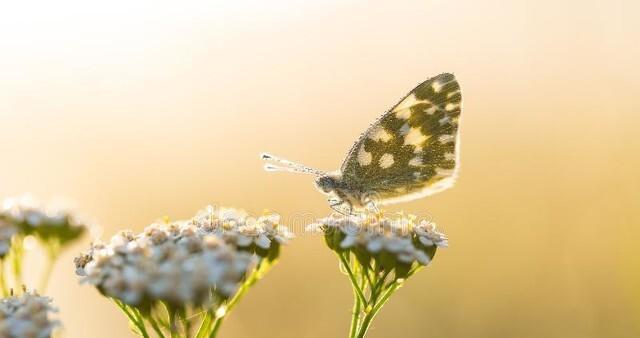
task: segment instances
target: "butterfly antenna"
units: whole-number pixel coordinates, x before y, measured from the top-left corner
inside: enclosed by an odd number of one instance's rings
[[[323,176],[327,174],[322,171],[305,166],[301,164],[297,163],[284,159],[266,153],[262,153],[260,158],[266,161],[272,161],[282,165],[283,166],[279,166],[272,164],[265,164],[264,169],[267,171],[284,171],[298,173],[303,173],[312,174],[318,176]]]

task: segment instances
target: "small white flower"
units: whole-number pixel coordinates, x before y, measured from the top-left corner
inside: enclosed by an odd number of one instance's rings
[[[51,305],[51,298],[40,296],[34,293],[28,292],[20,296],[12,296],[4,299],[0,299],[0,337],[7,338],[22,338],[26,337],[41,338],[49,338],[56,327],[60,326],[60,322],[51,318],[51,314],[58,311]]]
[[[439,247],[448,247],[448,241],[447,237],[443,234],[435,230],[435,224],[424,220],[415,227],[414,231],[419,237],[420,242],[426,246],[431,246],[435,245]]]
[[[344,249],[353,247],[356,243],[357,241],[357,237],[354,235],[347,235],[342,241],[340,244],[340,247]]]
[[[264,234],[259,234],[254,241],[255,241],[256,245],[264,249],[268,249],[271,245],[271,240]]]
[[[415,255],[418,262],[423,265],[427,265],[429,264],[431,260],[427,254],[420,250],[416,250]]]
[[[369,252],[374,254],[377,253],[383,248],[384,244],[383,240],[381,238],[377,237],[370,240],[368,242],[366,247]]]

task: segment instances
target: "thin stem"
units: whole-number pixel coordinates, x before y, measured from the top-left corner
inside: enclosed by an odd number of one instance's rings
[[[195,338],[204,338],[209,329],[211,324],[211,320],[213,316],[214,315],[210,312],[212,311],[207,311],[196,334]]]
[[[402,283],[394,282],[389,285],[384,293],[373,309],[372,312],[376,312],[380,310],[385,303],[387,302],[390,297],[401,285],[401,284]]]
[[[382,288],[383,292],[381,297],[378,299],[373,301],[373,307],[370,312],[366,314],[364,318],[362,323],[359,328],[359,332],[356,338],[364,338],[373,320],[377,314],[382,308],[390,298],[395,291],[402,286],[402,283],[395,281]]]
[[[381,281],[374,270],[364,268],[357,260],[353,260],[350,266],[346,266],[345,268],[348,272],[351,271],[356,283],[352,285],[354,293],[354,310],[352,314],[352,319],[350,331],[350,338],[356,338],[361,331],[364,324],[368,326],[367,316],[372,309],[379,294],[378,295],[379,284],[384,281],[384,277]],[[367,289],[369,289],[368,295],[370,299],[363,301],[361,301],[357,294],[359,290],[363,296],[367,294]],[[346,257],[343,262],[347,262]]]
[[[355,338],[361,338],[365,337],[367,331],[375,315],[374,313],[370,313],[366,315],[365,315],[364,319],[361,325],[360,326],[359,331]]]
[[[383,275],[381,278],[379,278],[372,292],[378,292],[381,287],[383,287],[387,277],[390,272],[390,270],[387,270]]]
[[[15,287],[20,287],[23,285],[22,274],[22,260],[24,252],[23,247],[23,236],[15,236],[12,240],[11,252],[10,252],[13,274],[14,279],[15,283]]]
[[[148,336],[148,334],[146,330],[145,321],[144,323],[144,318],[140,312],[140,311],[135,308],[131,307],[128,307],[132,310],[131,311],[135,316],[140,326],[139,326],[142,331],[144,335]]]
[[[372,289],[373,291],[375,275],[374,274],[374,278],[371,277],[369,273],[369,270],[371,269],[365,269],[363,268],[362,270],[363,274],[368,282],[370,286]]]
[[[348,274],[352,284],[354,293],[354,304],[349,338],[364,338],[375,317],[397,289],[401,287],[404,281],[420,269],[419,265],[412,268],[404,279],[393,279],[387,282],[390,271],[378,271],[378,267],[375,261],[372,269],[364,269],[357,260],[350,263],[343,254],[339,254],[340,260]],[[364,298],[368,293],[368,299]],[[367,286],[371,286],[368,291]]]
[[[149,317],[149,319],[148,320],[154,330],[158,336],[160,338],[165,338],[165,336],[152,314],[150,312]]]
[[[185,337],[189,337],[191,333],[191,322],[187,316],[185,311],[184,313],[183,311],[182,315],[179,315],[180,319],[181,317]]]
[[[340,260],[348,274],[350,280],[354,289],[356,292],[358,297],[362,303],[362,305],[366,306],[367,305],[367,301],[361,288],[358,284],[358,283],[355,276],[352,271],[348,262],[345,257],[341,254],[338,254]]]
[[[359,297],[358,296],[355,288],[351,288],[353,289],[354,299],[354,303],[352,311],[352,319],[350,327],[350,333],[349,337],[354,337],[357,331],[359,322],[360,310],[362,305]]]
[[[126,316],[129,318],[130,322],[134,324],[138,329],[139,330],[139,334],[143,336],[145,338],[149,338],[149,337],[148,333],[147,333],[143,322],[138,321],[138,319],[134,315],[129,312],[128,307],[127,305],[116,299],[112,298],[112,299]]]
[[[170,337],[173,338],[177,338],[177,328],[176,315],[175,311],[167,307],[167,309],[169,316],[169,325]]]
[[[0,292],[2,292],[2,297],[7,297],[9,294],[6,285],[5,277],[5,273],[4,258],[0,259]]]
[[[210,333],[208,338],[212,338],[216,337],[217,333],[219,330],[221,326],[225,316],[223,315],[224,316],[216,317],[215,318],[213,322],[213,328]]]
[[[377,299],[380,294],[376,293],[372,296],[372,309],[365,315],[359,328],[358,334],[354,338],[364,338],[373,320],[379,311],[382,307],[388,300],[391,295],[396,291],[400,284],[393,282],[385,291],[381,298],[378,301]]]

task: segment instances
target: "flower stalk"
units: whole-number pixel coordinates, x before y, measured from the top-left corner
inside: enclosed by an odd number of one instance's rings
[[[433,223],[426,221],[417,222],[415,216],[401,214],[397,217],[385,217],[379,214],[367,214],[355,216],[334,215],[320,220],[315,224],[311,225],[310,229],[324,233],[325,241],[328,247],[337,254],[341,270],[349,277],[354,297],[349,338],[364,338],[377,314],[406,280],[433,260],[437,247],[447,247],[448,241],[444,235],[436,231]]]

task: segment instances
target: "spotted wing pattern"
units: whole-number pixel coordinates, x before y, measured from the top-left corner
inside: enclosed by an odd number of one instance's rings
[[[427,80],[416,87],[389,111],[382,116],[364,132],[351,149],[341,167],[342,180],[346,186],[358,191],[376,195],[379,204],[385,204],[418,198],[444,190],[453,184],[457,175],[459,148],[459,134],[458,129],[461,111],[461,94],[459,85],[453,74],[444,73]]]

